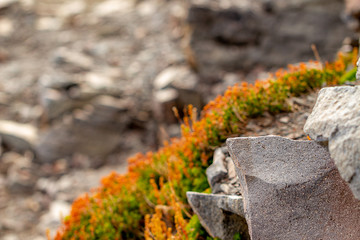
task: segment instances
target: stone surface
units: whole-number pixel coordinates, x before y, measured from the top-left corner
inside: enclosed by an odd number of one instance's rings
[[[0,3],[0,9],[6,8],[9,7],[14,4],[18,2],[18,0],[2,0]]]
[[[213,163],[206,169],[206,173],[208,181],[211,187],[212,193],[215,194],[236,195],[240,195],[240,183],[235,171],[235,166],[232,160],[229,156],[229,154],[225,146],[220,148],[217,148],[214,152],[213,159]]]
[[[213,162],[206,170],[206,172],[207,178],[212,189],[214,187],[216,183],[217,183],[227,176],[228,172],[224,165],[225,158],[225,154],[222,152],[221,148],[219,148],[215,150],[213,157]]]
[[[29,124],[25,124],[17,123],[12,121],[0,120],[0,134],[3,143],[7,145],[11,149],[16,150],[22,152],[28,150],[33,150],[34,147],[38,140],[38,129],[33,126]]]
[[[36,182],[38,178],[37,175],[37,171],[35,167],[31,164],[32,160],[32,155],[26,155],[22,156],[22,155],[13,154],[13,156],[6,155],[4,161],[6,158],[9,163],[11,157],[12,164],[8,167],[7,172],[7,176],[5,184],[8,190],[13,193],[27,193],[31,192],[35,187]]]
[[[173,107],[178,107],[177,101],[178,103],[179,94],[177,90],[170,88],[165,89],[157,90],[154,94],[154,103],[153,108],[154,114],[159,121],[164,123],[171,124],[178,123],[178,120],[175,115],[173,111]]]
[[[334,161],[341,175],[351,188],[356,198],[360,199],[360,100],[360,86],[351,87],[346,86],[340,87],[325,88],[320,91],[316,104],[303,129],[312,139],[322,141],[328,141],[330,154]]]
[[[58,200],[51,203],[49,207],[49,211],[40,217],[40,225],[44,228],[41,230],[46,231],[46,229],[55,229],[59,227],[60,227],[64,217],[69,215],[70,214],[71,206],[69,203],[62,201]]]
[[[199,79],[197,75],[187,66],[172,66],[167,68],[158,74],[154,80],[153,85],[155,91],[154,95],[156,100],[158,94],[162,94],[164,89],[175,89],[177,93],[176,106],[178,109],[182,109],[188,105],[191,104],[198,109],[201,109],[203,105],[203,98],[198,88],[199,86]]]
[[[227,140],[227,144],[236,167],[241,184],[242,195],[244,199],[245,214],[251,239],[308,239],[351,240],[360,238],[360,201],[354,198],[349,187],[341,177],[326,148],[313,141],[296,141],[276,136],[265,136],[266,137],[232,138]]]
[[[359,32],[360,28],[359,29],[360,23],[360,1],[358,0],[345,0],[345,14],[346,12],[345,19],[349,28],[354,30],[358,32]]]
[[[243,204],[243,200],[241,196],[233,196],[216,194],[207,194],[192,192],[187,192],[187,196],[189,203],[194,211],[198,216],[200,221],[203,226],[211,236],[219,238],[225,240],[232,240],[235,233],[239,233],[244,237],[241,239],[250,239],[248,234],[248,230],[245,218]]]
[[[239,69],[253,69],[258,66],[263,66],[267,68],[283,67],[290,63],[305,61],[314,57],[310,46],[314,43],[323,59],[331,59],[335,55],[345,36],[354,36],[342,21],[340,17],[343,7],[343,2],[336,0],[319,0],[309,1],[305,0],[293,1],[262,1],[258,0],[248,1],[229,1],[225,4],[221,1],[203,1],[193,0],[188,15],[188,22],[190,27],[189,36],[189,52],[188,56],[189,62],[194,62],[200,74],[206,78],[220,77],[222,71],[239,71]],[[327,42],[321,43],[324,38]],[[328,49],[334,49],[333,53]]]
[[[118,147],[122,141],[121,132],[125,126],[114,126],[108,121],[109,126],[99,126],[96,118],[94,116],[94,122],[83,121],[83,119],[75,119],[69,124],[63,124],[55,126],[42,134],[35,148],[36,152],[36,160],[40,163],[53,163],[59,159],[71,157],[76,153],[82,154],[91,158],[90,165],[94,167],[102,165],[106,161],[106,157],[114,151],[116,147]]]

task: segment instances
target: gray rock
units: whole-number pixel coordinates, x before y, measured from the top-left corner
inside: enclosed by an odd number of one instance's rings
[[[348,183],[356,198],[360,199],[360,101],[360,86],[350,87],[346,86],[342,87],[325,88],[320,91],[316,104],[304,127],[304,131],[313,139],[320,141],[329,141],[329,148],[330,154],[334,161],[341,175],[344,179]]]
[[[226,178],[228,172],[224,165],[225,157],[224,153],[222,152],[221,148],[219,148],[215,150],[213,158],[213,162],[206,170],[206,172],[207,178],[212,189],[213,187],[214,189],[215,184],[219,183],[222,179]]]
[[[253,69],[259,65],[268,68],[288,66],[286,64],[309,60],[314,57],[310,46],[315,43],[322,58],[330,60],[342,44],[344,36],[354,36],[339,17],[342,13],[343,2],[335,0],[318,0],[310,1],[306,0],[292,1],[263,1],[259,0],[247,1],[228,1],[224,5],[222,1],[203,1],[193,0],[189,9],[188,20],[190,26],[189,39],[189,62],[194,62],[201,76],[207,79],[214,78],[220,78],[223,71],[233,72],[242,69]],[[325,42],[319,36],[329,36]],[[260,6],[266,2],[265,8]],[[275,28],[272,26],[280,26]]]
[[[345,13],[343,17],[349,28],[355,31],[359,32],[360,28],[359,29],[360,25],[359,19],[360,20],[359,16],[360,12],[360,5],[358,0],[345,0]]]
[[[2,240],[19,240],[19,238],[14,234],[8,234],[4,235],[1,239]]]
[[[37,228],[42,231],[46,231],[46,229],[56,230],[61,225],[63,218],[70,214],[71,206],[69,203],[62,201],[57,200],[57,201],[52,202],[49,208],[48,212],[41,216],[39,226],[38,224]]]
[[[67,2],[59,7],[56,12],[56,15],[61,18],[67,18],[75,16],[80,14],[85,11],[86,7],[86,5],[85,1],[81,0],[74,0],[76,1]]]
[[[0,18],[0,36],[3,37],[8,37],[12,35],[14,31],[14,22],[10,19],[6,18],[2,18],[1,20]]]
[[[104,123],[103,119],[99,119],[94,115],[87,116],[84,116],[84,119],[75,119],[67,123],[55,125],[40,135],[39,143],[36,146],[36,160],[41,163],[51,163],[59,159],[71,157],[76,153],[79,153],[90,157],[91,161],[89,164],[94,167],[102,165],[106,161],[106,157],[114,151],[122,142],[122,132],[126,125],[120,122],[113,124],[111,119]],[[94,121],[91,121],[92,117]]]
[[[30,193],[35,189],[35,185],[38,178],[36,172],[35,166],[31,164],[32,160],[32,156],[24,156],[18,155],[12,160],[13,164],[8,168],[7,173],[6,182],[6,186],[10,192],[15,193]]]
[[[53,61],[56,65],[60,67],[60,66],[68,68],[69,71],[74,72],[78,72],[87,71],[91,69],[93,67],[94,63],[92,59],[84,54],[79,52],[72,51],[66,48],[59,48],[55,53],[54,58],[53,56]]]
[[[239,233],[242,234],[243,239],[250,239],[248,233],[248,229],[245,218],[242,196],[234,196],[214,194],[207,194],[192,192],[187,192],[188,201],[195,213],[197,214],[202,225],[212,237],[217,237],[224,240],[232,240],[235,233]]]
[[[159,89],[163,89],[171,86],[175,83],[176,86],[176,83],[180,85],[182,81],[186,81],[185,82],[184,84],[189,85],[187,86],[191,88],[195,87],[197,81],[196,76],[188,67],[184,66],[172,66],[165,69],[156,76],[153,83],[154,89],[159,90]]]
[[[132,10],[134,7],[136,1],[132,0],[127,0],[119,2],[120,1],[114,0],[109,0],[101,2],[100,3],[96,5],[93,11],[93,14],[98,17],[105,17],[109,15],[110,14],[114,14],[125,13]]]
[[[245,214],[251,239],[319,239],[346,240],[360,239],[360,201],[354,198],[349,187],[341,177],[326,148],[314,141],[296,141],[276,136],[267,136],[263,137],[231,138],[226,141],[235,164],[241,185],[242,195],[244,199]]]
[[[176,99],[177,103],[177,108],[182,109],[188,105],[191,104],[197,108],[197,109],[201,109],[203,105],[203,100],[201,95],[197,88],[199,84],[199,79],[197,75],[186,66],[174,66],[167,68],[158,74],[153,83],[154,89],[159,90],[168,88],[172,88],[176,89],[178,94],[178,98]]]
[[[226,160],[227,164],[227,168],[228,174],[229,179],[232,179],[237,178],[235,167],[235,166],[231,158],[229,157],[227,157]]]
[[[162,123],[172,124],[177,123],[179,121],[176,117],[173,111],[173,107],[177,107],[178,109],[178,103],[177,105],[179,94],[177,90],[170,88],[166,88],[168,89],[162,89],[155,92],[153,97],[154,101],[153,110],[157,120]]]
[[[0,3],[0,9],[3,9],[9,7],[14,4],[20,2],[17,0],[2,0]]]
[[[12,121],[0,120],[0,135],[4,144],[11,149],[17,151],[23,152],[27,150],[32,150],[38,140],[38,129],[33,126],[29,124],[23,124],[17,123]]]

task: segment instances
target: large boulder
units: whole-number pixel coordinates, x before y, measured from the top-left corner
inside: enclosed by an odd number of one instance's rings
[[[339,87],[323,88],[320,92],[315,106],[304,127],[304,131],[313,139],[323,141],[329,141],[329,148],[330,154],[339,170],[340,174],[349,185],[356,198],[360,199],[360,86],[352,87],[348,86]]]
[[[187,192],[187,196],[189,203],[196,214],[197,214],[202,225],[211,236],[219,238],[223,240],[232,240],[235,234],[240,233],[244,239],[250,239],[248,233],[248,229],[245,218],[243,200],[241,196],[233,196],[218,194],[208,194],[192,192]]]
[[[221,77],[221,73],[228,71],[250,70],[261,66],[266,68],[283,67],[290,63],[295,63],[301,61],[306,61],[315,57],[310,45],[315,44],[323,61],[333,58],[346,36],[354,37],[354,33],[349,30],[341,19],[344,3],[337,0],[291,0],[265,1],[261,0],[249,1],[206,1],[192,0],[192,4],[189,9],[188,20],[189,25],[188,38],[188,60],[199,70],[200,74],[208,78]]]
[[[272,239],[276,240],[289,239],[309,239],[347,240],[360,239],[360,201],[355,199],[349,187],[341,177],[326,147],[314,141],[296,141],[276,136],[232,138],[226,141],[237,169],[237,173],[240,179],[242,195],[244,199],[245,216],[248,224],[251,239]]]

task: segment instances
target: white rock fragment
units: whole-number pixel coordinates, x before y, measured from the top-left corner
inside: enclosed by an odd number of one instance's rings
[[[4,120],[0,120],[0,136],[1,136],[4,143],[5,143],[11,148],[15,150],[21,151],[32,150],[34,145],[37,143],[38,137],[38,129],[33,126],[29,124],[22,124],[10,121]]]

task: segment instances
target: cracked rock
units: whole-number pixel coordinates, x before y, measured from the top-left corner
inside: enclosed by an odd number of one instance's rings
[[[312,139],[320,141],[328,141],[329,151],[342,177],[349,185],[355,197],[360,199],[360,101],[360,86],[351,87],[347,86],[339,87],[323,88],[320,92],[315,106],[304,127],[304,132],[308,134]]]
[[[296,141],[276,136],[267,136],[263,137],[243,137],[227,139],[227,144],[235,164],[241,185],[242,195],[244,199],[245,216],[248,224],[251,239],[272,239],[276,240],[289,239],[322,239],[345,240],[360,239],[360,202],[353,195],[349,187],[341,177],[326,147],[321,145],[314,141]]]

